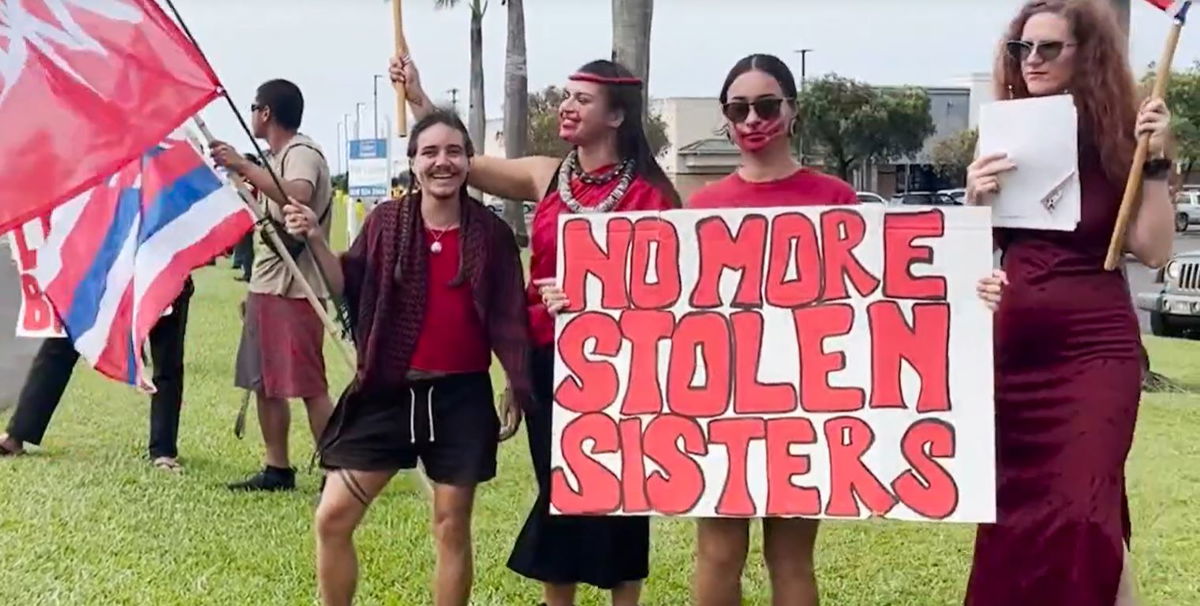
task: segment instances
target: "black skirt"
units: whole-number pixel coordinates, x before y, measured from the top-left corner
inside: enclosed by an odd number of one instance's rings
[[[645,579],[649,572],[649,521],[648,517],[551,516],[549,511],[551,439],[551,416],[553,396],[553,349],[543,348],[535,351],[533,356],[534,406],[525,417],[531,455],[539,487],[538,496],[510,555],[508,567],[522,576],[547,583],[560,584],[586,583],[603,589],[613,589],[621,583]]]

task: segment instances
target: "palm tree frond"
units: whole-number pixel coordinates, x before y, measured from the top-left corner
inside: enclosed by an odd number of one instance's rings
[[[453,8],[459,4],[459,0],[434,0],[434,5],[436,9],[442,9]]]

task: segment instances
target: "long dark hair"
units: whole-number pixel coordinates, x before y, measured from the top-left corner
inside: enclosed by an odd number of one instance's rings
[[[420,216],[421,192],[412,165],[412,161],[418,153],[420,136],[427,130],[436,125],[444,125],[461,133],[468,158],[474,157],[475,149],[467,128],[457,114],[451,110],[438,108],[418,121],[411,130],[408,137],[407,156],[410,160],[409,169],[409,180],[404,198],[400,203],[414,205],[414,214]],[[465,180],[459,192],[461,202],[460,233],[464,239],[474,230],[468,230],[471,212],[467,207],[472,203]],[[460,245],[459,270],[449,286],[459,286],[465,281],[469,255],[478,254],[477,247],[470,246],[464,241]],[[414,233],[409,236],[415,239],[419,235]]]
[[[737,62],[730,70],[719,93],[719,102],[723,106],[727,103],[729,90],[736,79],[746,73],[753,71],[760,71],[770,76],[777,81],[784,96],[796,112],[795,124],[789,125],[789,135],[796,132],[800,118],[797,99],[798,91],[794,75],[786,63],[774,55],[757,53],[745,57]]]
[[[601,84],[609,109],[622,112],[624,119],[617,130],[617,151],[620,158],[633,160],[635,174],[648,182],[670,200],[675,207],[680,206],[680,197],[674,186],[658,163],[648,141],[645,131],[642,90],[642,86],[623,84]],[[588,63],[578,69],[578,73],[589,74],[607,79],[624,78],[635,78],[634,74],[627,68],[615,62],[606,60],[597,60]]]

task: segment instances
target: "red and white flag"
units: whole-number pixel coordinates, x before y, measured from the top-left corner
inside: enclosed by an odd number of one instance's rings
[[[30,219],[48,214],[54,207],[100,183],[159,142],[222,92],[219,81],[197,49],[153,0],[0,0],[0,159],[0,234]]]
[[[1175,18],[1184,21],[1191,4],[1191,0],[1146,0],[1154,7],[1164,11]]]

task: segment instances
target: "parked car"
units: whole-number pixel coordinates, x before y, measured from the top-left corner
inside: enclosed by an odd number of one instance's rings
[[[957,204],[961,205],[965,204],[966,190],[963,188],[955,188],[957,189],[952,189],[937,191],[938,194],[947,196]]]
[[[886,199],[876,193],[870,192],[856,192],[857,197],[859,204],[876,204],[887,205],[888,203]]]
[[[891,204],[904,205],[947,206],[957,206],[962,204],[943,192],[919,191],[897,193],[891,200]]]
[[[1200,224],[1200,191],[1193,189],[1184,189],[1177,194],[1175,198],[1175,228],[1177,232],[1183,232],[1187,230],[1190,225]]]
[[[1136,298],[1137,307],[1149,313],[1151,333],[1157,336],[1174,337],[1182,336],[1186,332],[1200,328],[1200,250],[1176,254],[1169,263],[1156,274],[1155,284],[1163,284],[1158,292],[1139,293]]]

